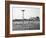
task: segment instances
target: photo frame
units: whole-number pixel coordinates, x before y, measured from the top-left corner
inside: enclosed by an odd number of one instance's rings
[[[45,7],[44,3],[40,3],[32,2],[27,2],[13,1],[5,1],[5,36],[8,37],[14,37],[23,36],[27,36],[40,35],[44,35],[45,33]]]

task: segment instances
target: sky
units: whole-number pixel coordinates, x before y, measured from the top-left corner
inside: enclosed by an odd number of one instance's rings
[[[40,8],[36,8],[30,7],[13,7],[12,12],[12,18],[15,19],[23,19],[23,12],[24,14],[24,19],[30,19],[28,18],[39,16],[40,18]],[[23,9],[24,11],[25,12],[22,11]]]

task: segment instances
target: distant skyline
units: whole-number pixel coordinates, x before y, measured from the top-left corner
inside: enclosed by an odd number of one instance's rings
[[[40,18],[40,8],[35,8],[29,7],[31,8],[27,7],[29,8],[19,7],[18,8],[14,7],[12,11],[13,13],[12,12],[13,17],[11,18],[16,19],[23,19],[23,14],[22,10],[26,10],[24,12],[24,19],[29,19],[31,17],[35,17],[39,16]]]

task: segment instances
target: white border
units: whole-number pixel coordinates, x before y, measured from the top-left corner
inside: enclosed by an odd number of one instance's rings
[[[42,32],[42,14],[43,16],[42,11],[42,6],[30,5],[22,5],[10,4],[10,34],[17,34],[28,33],[35,33]],[[40,30],[30,30],[18,31],[12,31],[12,7],[31,7],[40,8],[40,16],[41,14],[40,19]]]

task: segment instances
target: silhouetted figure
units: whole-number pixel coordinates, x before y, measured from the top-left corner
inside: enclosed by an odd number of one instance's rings
[[[36,20],[39,21],[40,21],[40,19],[37,15]]]

